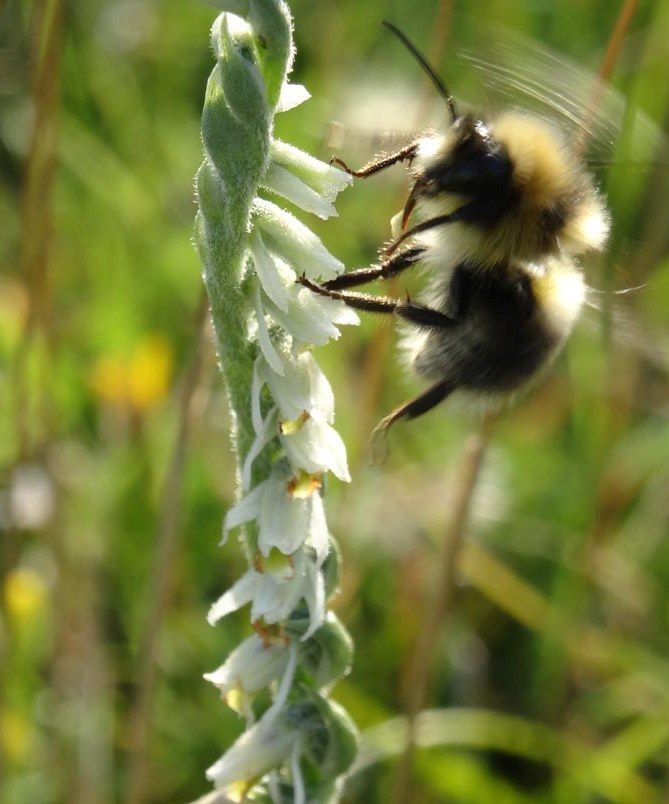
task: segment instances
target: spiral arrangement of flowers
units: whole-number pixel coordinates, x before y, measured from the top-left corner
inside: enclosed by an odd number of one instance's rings
[[[229,800],[331,801],[337,798],[342,776],[353,760],[357,747],[357,732],[347,713],[327,697],[330,687],[351,668],[352,642],[342,623],[326,608],[340,577],[340,553],[327,527],[322,498],[323,476],[329,471],[342,481],[350,481],[344,444],[333,426],[335,401],[329,384],[309,349],[339,336],[340,325],[357,323],[357,315],[340,303],[315,295],[295,281],[301,276],[326,280],[337,275],[344,267],[303,223],[275,203],[277,196],[324,219],[336,213],[332,202],[349,181],[348,175],[273,137],[273,114],[291,109],[309,97],[304,87],[287,82],[293,56],[292,25],[289,9],[283,0],[229,0],[213,25],[211,37],[216,63],[208,82],[202,120],[205,159],[196,177],[197,201],[196,236],[233,423],[233,441],[239,464],[239,501],[225,516],[223,540],[239,527],[250,569],[214,603],[208,616],[211,624],[249,603],[254,632],[205,678],[220,688],[224,701],[246,718],[247,730],[206,773]]]

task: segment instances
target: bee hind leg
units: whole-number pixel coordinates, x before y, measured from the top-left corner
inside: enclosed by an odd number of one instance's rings
[[[445,329],[458,322],[442,312],[409,300],[403,301],[386,297],[354,292],[344,292],[327,288],[302,276],[297,281],[317,294],[342,301],[349,306],[355,309],[383,314],[392,314],[418,326],[430,329],[438,328]]]
[[[381,463],[387,456],[387,433],[389,428],[398,421],[402,419],[414,419],[430,411],[448,397],[455,389],[455,385],[449,380],[445,379],[436,383],[415,398],[397,408],[381,420],[372,433],[372,448],[374,463]]]

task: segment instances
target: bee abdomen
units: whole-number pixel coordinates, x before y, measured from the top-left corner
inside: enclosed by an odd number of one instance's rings
[[[448,378],[459,387],[485,393],[509,393],[527,383],[557,352],[571,330],[583,302],[582,283],[579,270],[568,262],[548,261],[542,273],[506,265],[483,269],[466,264],[459,265],[453,275],[452,288],[456,288],[461,301],[458,323],[447,331],[433,331],[423,339],[414,354],[413,363],[418,372],[429,378]],[[451,294],[443,302],[453,308],[454,302]]]

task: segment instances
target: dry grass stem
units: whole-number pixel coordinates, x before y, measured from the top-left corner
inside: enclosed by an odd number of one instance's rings
[[[463,450],[459,468],[454,474],[457,485],[453,498],[453,514],[445,533],[434,594],[426,601],[422,627],[411,661],[406,681],[406,704],[405,709],[408,720],[408,737],[405,750],[400,758],[394,788],[394,801],[398,804],[405,804],[410,801],[411,783],[416,746],[415,739],[415,727],[417,715],[425,708],[428,697],[434,648],[445,619],[453,607],[457,580],[457,568],[467,526],[468,516],[480,469],[497,420],[497,415],[487,415],[478,432],[468,438]]]

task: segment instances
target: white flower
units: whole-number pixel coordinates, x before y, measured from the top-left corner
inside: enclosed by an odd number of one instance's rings
[[[316,489],[307,497],[300,498],[292,496],[287,482],[276,480],[273,476],[267,483],[261,502],[259,516],[260,532],[258,546],[263,556],[268,556],[273,546],[285,554],[291,554],[301,546],[305,541],[313,545],[317,553],[317,561],[320,565],[327,555],[329,544],[328,532],[320,493]]]
[[[283,371],[278,375],[264,360],[257,360],[257,368],[260,379],[269,385],[272,396],[279,408],[281,415],[284,419],[296,419],[305,411],[313,417],[320,418],[332,424],[334,418],[334,397],[330,384],[310,352],[305,351],[299,354],[282,354]]]
[[[264,316],[269,314],[294,340],[306,346],[323,345],[331,339],[338,339],[340,335],[338,325],[359,325],[359,318],[353,310],[339,301],[320,296],[297,283],[297,274],[277,252],[270,249],[262,236],[255,229],[250,238],[250,248],[263,294],[255,294],[254,298],[260,346],[268,361],[273,367],[278,365],[275,355],[277,349],[271,342]]]
[[[342,263],[327,251],[319,238],[307,227],[292,215],[270,202],[260,198],[255,198],[252,207],[252,222],[262,231],[263,237],[269,249],[289,262],[298,274],[304,274],[310,278],[332,279],[340,273],[344,267]]]
[[[261,182],[261,186],[285,198],[304,210],[325,219],[337,215],[333,202],[340,191],[352,182],[352,177],[343,171],[317,159],[293,146],[275,139],[270,145],[270,163],[267,171]]]
[[[353,310],[339,301],[317,295],[307,288],[295,283],[296,276],[293,272],[294,279],[288,290],[289,298],[287,312],[283,312],[268,298],[265,309],[277,323],[291,335],[295,341],[307,346],[314,345],[324,345],[331,339],[337,340],[340,336],[339,325],[359,325],[359,318]]]
[[[245,458],[242,469],[242,488],[245,492],[248,491],[251,485],[251,478],[252,466],[255,459],[263,450],[268,443],[277,435],[278,412],[276,408],[272,408],[263,422],[261,417],[258,426],[254,418],[254,428],[256,432],[256,438],[250,448],[248,453]]]
[[[231,748],[213,765],[206,772],[207,778],[214,783],[216,787],[226,789],[233,801],[242,801],[245,789],[271,769],[278,766],[291,755],[293,745],[299,734],[295,729],[291,730],[284,724],[275,720],[267,722],[263,718],[244,732]]]
[[[303,469],[310,474],[330,471],[342,481],[350,482],[345,446],[338,432],[326,422],[310,416],[304,421],[283,422],[281,426],[281,440],[287,455],[292,464]]]
[[[220,789],[225,789],[234,801],[242,801],[245,792],[252,784],[270,770],[279,765],[291,756],[295,742],[299,737],[299,732],[288,720],[281,717],[281,713],[294,678],[297,656],[296,646],[292,645],[288,651],[288,658],[282,680],[274,702],[258,722],[245,731],[225,754],[212,766],[206,772],[207,777]]]
[[[259,285],[256,283],[253,294],[254,305],[256,314],[257,330],[258,340],[262,353],[267,361],[277,373],[281,374],[283,371],[283,364],[273,343],[270,337],[263,307]]]
[[[255,634],[243,642],[229,654],[225,662],[213,672],[205,674],[204,678],[218,687],[227,704],[240,713],[248,714],[249,706],[248,697],[268,686],[283,675],[286,669],[289,657],[288,647],[283,640],[268,643]]]
[[[261,235],[257,230],[252,230],[249,239],[249,244],[255,267],[263,289],[266,295],[285,313],[288,309],[288,287],[295,282],[294,272],[292,276],[280,273],[275,259],[266,247]]]
[[[291,555],[304,544],[314,548],[318,567],[326,559],[329,548],[329,535],[321,496],[319,492],[320,478],[309,475],[294,477],[276,466],[269,478],[258,485],[235,506],[229,510],[224,521],[224,540],[231,528],[256,519],[259,526],[258,549],[266,558],[274,547],[286,555]]]
[[[251,568],[226,592],[213,605],[208,614],[208,621],[212,625],[225,616],[237,610],[248,603],[252,603],[251,612],[251,621],[255,622],[261,618],[269,625],[285,621],[301,599],[305,599],[310,615],[310,627],[302,639],[307,639],[322,624],[324,613],[324,585],[322,575],[311,559],[301,550],[293,555],[292,567],[288,562],[281,568],[259,572]]]
[[[262,187],[285,198],[304,210],[312,213],[323,219],[338,215],[332,203],[314,190],[292,173],[279,165],[271,163],[261,182]]]
[[[312,156],[289,144],[273,138],[270,147],[270,156],[273,162],[289,170],[305,182],[314,190],[330,201],[334,201],[339,192],[352,183],[352,176]]]

